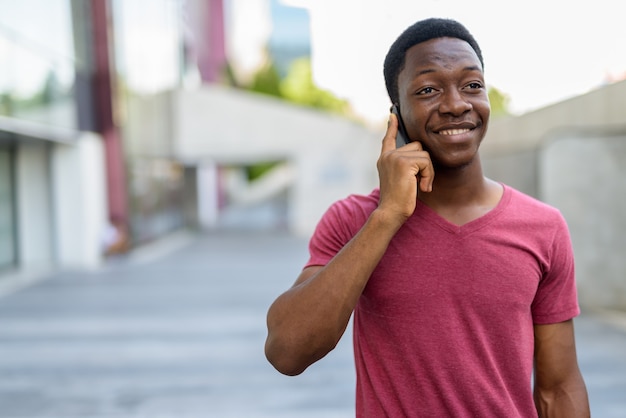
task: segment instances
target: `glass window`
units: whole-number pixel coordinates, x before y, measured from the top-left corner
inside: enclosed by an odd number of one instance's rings
[[[12,266],[15,262],[16,255],[15,244],[14,215],[14,201],[12,180],[11,155],[10,151],[4,148],[0,148],[0,269]]]
[[[0,60],[2,67],[0,78],[0,115],[15,117],[62,127],[74,128],[76,124],[75,107],[72,88],[74,83],[75,67],[70,0],[12,0],[0,2]]]
[[[180,11],[180,2],[173,0],[114,0],[113,5],[113,18],[115,30],[115,36],[116,66],[123,86],[127,89],[127,93],[150,94],[175,88],[180,85],[182,63]]]

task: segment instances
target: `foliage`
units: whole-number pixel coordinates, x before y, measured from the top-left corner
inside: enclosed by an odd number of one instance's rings
[[[274,63],[271,59],[253,75],[251,82],[244,84],[239,82],[228,64],[226,68],[226,78],[231,86],[280,98],[293,103],[348,116],[350,111],[349,103],[345,100],[338,98],[329,91],[319,88],[315,83],[313,79],[310,59],[305,57],[293,61],[283,79]]]
[[[280,90],[283,97],[292,102],[340,114],[348,114],[349,106],[347,101],[338,98],[329,91],[319,88],[315,83],[313,79],[310,60],[307,58],[301,58],[293,62],[286,77],[280,82]]]
[[[281,163],[277,161],[269,161],[267,162],[262,162],[255,164],[247,166],[245,168],[247,175],[248,181],[253,181],[261,177],[275,167]]]
[[[488,96],[490,101],[491,109],[491,116],[496,117],[505,116],[509,114],[509,107],[508,109],[510,99],[509,96],[494,87],[490,87],[488,90]]]
[[[251,83],[248,87],[248,90],[273,96],[278,97],[283,97],[281,91],[281,79],[278,70],[273,62],[269,62],[258,70],[256,74],[254,75]]]

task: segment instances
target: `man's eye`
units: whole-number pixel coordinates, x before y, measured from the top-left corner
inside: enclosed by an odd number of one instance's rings
[[[471,89],[481,89],[483,87],[482,84],[481,84],[477,82],[472,82],[474,83],[471,83],[467,86]]]
[[[419,95],[423,95],[430,94],[434,92],[434,89],[431,87],[427,87],[420,90],[415,94]]]

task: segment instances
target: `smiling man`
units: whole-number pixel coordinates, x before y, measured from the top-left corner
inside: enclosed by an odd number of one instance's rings
[[[392,44],[384,64],[385,81],[392,104],[399,110],[400,119],[391,114],[378,163],[380,186],[367,196],[352,195],[332,205],[321,220],[310,242],[310,258],[293,286],[277,298],[268,311],[267,359],[282,373],[295,376],[330,352],[339,341],[354,313],[354,348],[357,377],[356,410],[358,417],[589,417],[586,388],[577,363],[573,319],[579,312],[575,283],[573,255],[567,224],[556,209],[484,176],[478,151],[488,126],[490,109],[484,77],[482,52],[471,34],[458,22],[445,19],[427,19],[411,26]],[[403,124],[409,143],[396,149],[399,122]]]

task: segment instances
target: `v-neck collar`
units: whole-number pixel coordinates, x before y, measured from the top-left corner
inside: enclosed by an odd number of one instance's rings
[[[510,188],[501,182],[500,184],[503,188],[503,193],[497,205],[492,209],[483,215],[475,219],[460,226],[450,222],[420,200],[417,200],[417,205],[414,214],[436,225],[445,231],[457,235],[467,235],[485,226],[491,222],[508,206],[512,195]]]

